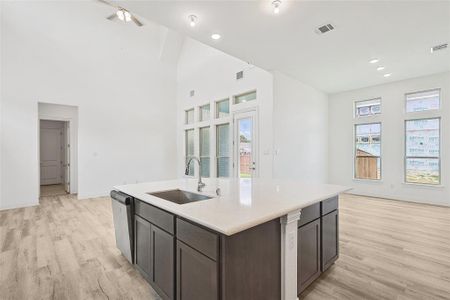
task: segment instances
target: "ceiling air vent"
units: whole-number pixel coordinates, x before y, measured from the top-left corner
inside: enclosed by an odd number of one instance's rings
[[[193,90],[191,90],[190,93],[190,97],[193,97],[195,95],[195,91]]]
[[[443,50],[447,48],[448,47],[448,43],[443,44],[437,45],[431,48],[431,53],[441,50]]]
[[[317,34],[322,34],[326,33],[335,29],[335,27],[331,24],[326,24],[321,26],[317,27],[315,31]]]
[[[236,80],[242,79],[244,76],[244,75],[243,71],[239,71],[241,72],[237,72],[236,75]]]

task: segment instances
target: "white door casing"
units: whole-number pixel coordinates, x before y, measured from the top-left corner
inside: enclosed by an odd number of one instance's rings
[[[40,131],[40,184],[43,185],[59,184],[62,182],[61,177],[61,166],[62,162],[61,147],[62,129],[54,129],[42,128]]]
[[[65,122],[64,125],[64,140],[63,144],[64,150],[64,161],[63,165],[64,171],[64,181],[65,191],[70,194],[70,158],[71,160],[70,153],[70,126],[69,122]]]

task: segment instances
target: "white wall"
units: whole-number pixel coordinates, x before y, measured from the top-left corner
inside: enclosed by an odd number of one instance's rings
[[[53,120],[68,121],[69,123],[70,129],[69,133],[70,137],[70,193],[74,194],[78,193],[78,107],[66,105],[61,105],[45,103],[38,103],[38,114],[40,120]]]
[[[0,1],[0,209],[2,206],[2,172],[3,166],[1,156],[2,158],[3,149],[2,142],[1,142],[3,122],[2,111],[2,100],[4,97],[4,92],[3,79],[5,75],[5,71],[3,66],[4,56],[4,43],[2,38],[1,38],[4,34],[4,30],[3,5],[3,1]]]
[[[78,192],[80,198],[104,195],[116,184],[171,178],[175,177],[176,163],[174,159],[176,155],[176,65],[174,61],[160,60],[162,43],[166,40],[160,26],[149,23],[140,28],[106,20],[100,16],[110,11],[107,7],[90,1],[60,2],[2,2],[3,15],[1,33],[2,56],[1,143],[1,208],[10,208],[37,204],[39,187],[38,172],[38,102],[43,102],[79,106]]]
[[[450,73],[445,73],[402,81],[336,94],[329,97],[329,179],[331,183],[346,185],[354,188],[353,193],[380,197],[445,205],[450,205],[450,84]],[[440,113],[442,118],[441,123],[441,177],[442,186],[436,187],[404,184],[404,121],[407,117],[405,113],[405,93],[430,89],[441,88],[441,101],[442,107]],[[382,97],[382,114],[372,120],[382,122],[382,181],[353,180],[353,128],[354,124],[353,111],[354,101],[376,98]]]
[[[327,162],[328,146],[328,98],[326,94],[283,74],[279,72],[274,72],[274,110],[273,114],[274,158],[273,177],[278,178],[293,178],[308,182],[314,182],[323,183],[327,182],[328,168]]]
[[[236,111],[257,107],[259,123],[259,147],[260,151],[259,162],[259,177],[268,178],[272,176],[272,121],[273,99],[273,75],[269,72],[250,65],[236,58],[186,37],[178,62],[178,82],[177,91],[178,113],[177,123],[178,159],[178,176],[182,176],[184,172],[184,110],[210,103],[212,108],[215,101],[234,96],[247,91],[257,90],[257,100],[237,105],[230,105],[231,114]],[[244,70],[244,79],[236,80],[236,72]],[[195,96],[191,98],[189,92],[195,89]],[[196,145],[196,151],[198,156],[198,139]],[[214,143],[214,137],[211,133],[211,142]],[[214,124],[213,121],[207,124]],[[202,126],[207,125],[203,122]],[[196,110],[196,119],[198,115]]]

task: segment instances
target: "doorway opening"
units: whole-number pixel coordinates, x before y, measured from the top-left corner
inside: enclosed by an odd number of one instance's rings
[[[52,196],[70,194],[70,125],[68,121],[50,120],[40,119],[40,196]]]

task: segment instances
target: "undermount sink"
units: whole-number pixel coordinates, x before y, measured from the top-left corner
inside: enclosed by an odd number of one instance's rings
[[[173,190],[171,190],[158,192],[148,193],[147,194],[163,199],[169,201],[179,204],[184,204],[199,201],[211,199],[212,197],[207,196],[177,189]]]

